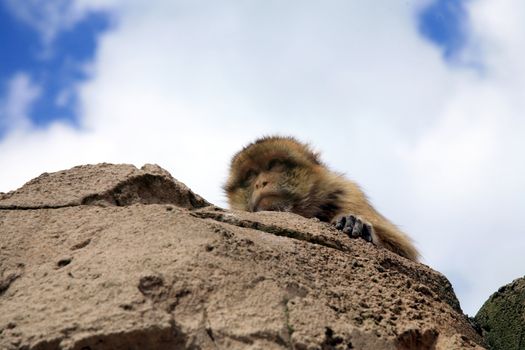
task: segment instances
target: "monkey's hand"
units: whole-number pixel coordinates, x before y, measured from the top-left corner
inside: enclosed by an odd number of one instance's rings
[[[336,229],[341,230],[348,235],[353,238],[362,238],[369,242],[374,242],[374,238],[375,234],[373,226],[369,222],[358,216],[350,214],[350,215],[343,216],[336,218],[333,222]]]

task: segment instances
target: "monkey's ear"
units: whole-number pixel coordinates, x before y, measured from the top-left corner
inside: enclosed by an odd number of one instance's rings
[[[226,182],[222,187],[223,191],[227,194],[234,192],[238,187],[239,186],[234,183],[230,182]]]

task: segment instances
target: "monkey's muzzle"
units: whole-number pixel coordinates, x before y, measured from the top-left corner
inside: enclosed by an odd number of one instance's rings
[[[289,203],[286,201],[285,197],[282,193],[276,192],[268,192],[266,193],[262,193],[254,198],[250,205],[250,211],[254,212],[261,211],[286,211]]]

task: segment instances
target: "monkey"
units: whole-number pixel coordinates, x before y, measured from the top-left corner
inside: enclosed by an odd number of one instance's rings
[[[333,225],[339,230],[354,238],[359,237],[414,261],[418,261],[420,255],[409,237],[377,211],[373,207],[360,187],[354,182],[331,170],[321,161],[319,153],[313,151],[309,145],[301,142],[292,137],[278,136],[265,136],[249,144],[233,156],[227,181],[223,186],[230,209],[253,212],[262,211],[280,211],[291,212],[307,218],[315,218]]]

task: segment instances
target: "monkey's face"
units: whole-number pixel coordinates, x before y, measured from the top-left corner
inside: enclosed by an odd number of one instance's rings
[[[253,211],[271,210],[276,211],[287,211],[299,213],[302,201],[311,193],[316,181],[317,168],[321,167],[316,154],[310,151],[307,146],[290,138],[272,137],[259,140],[246,147],[232,158],[229,178],[224,187],[231,208],[240,210]]]

